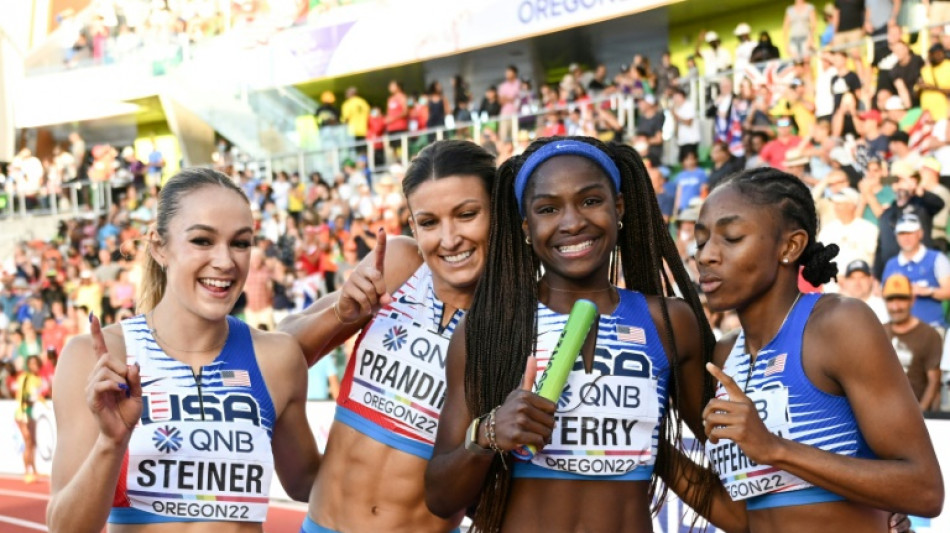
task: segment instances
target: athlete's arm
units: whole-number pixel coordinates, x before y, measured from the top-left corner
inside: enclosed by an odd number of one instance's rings
[[[744,533],[748,531],[748,516],[744,502],[733,501],[717,477],[711,472],[697,463],[688,455],[671,444],[665,450],[673,464],[674,479],[663,479],[683,502],[695,509],[699,507],[702,489],[711,491],[711,505],[704,517],[715,526],[730,533]],[[698,441],[706,441],[701,419],[704,383],[706,379],[705,363],[696,318],[687,304],[681,300],[668,299],[680,366],[681,404],[677,410]],[[735,342],[737,335],[733,332],[716,344],[712,358],[718,365],[722,365]],[[650,308],[658,331],[663,331],[662,319],[658,320],[659,307],[656,299],[656,306],[652,300]],[[667,340],[663,338],[665,347]]]
[[[325,296],[300,313],[287,316],[278,326],[279,330],[290,334],[297,340],[309,365],[313,365],[321,357],[363,328],[380,306],[388,302],[387,298],[407,280],[421,264],[422,260],[414,240],[407,237],[384,238],[377,239],[376,249],[363,259],[340,290]],[[380,254],[384,260],[376,261]]]
[[[282,409],[275,413],[276,421],[273,428],[272,449],[275,461],[275,471],[284,489],[292,499],[307,502],[316,476],[320,460],[315,441],[306,416],[307,368],[298,345],[290,336],[279,334],[259,335],[260,353],[267,355],[258,360],[267,359],[268,375],[278,379],[272,380],[275,386],[269,386],[276,409]]]
[[[446,369],[448,394],[441,415],[433,456],[426,469],[426,504],[435,515],[448,518],[476,502],[495,455],[478,453],[467,450],[464,445],[466,433],[474,417],[469,411],[466,402],[464,374],[466,363],[465,340],[465,322],[464,318],[456,328],[449,346]],[[521,388],[512,392],[496,412],[496,444],[500,450],[509,451],[524,445],[530,444],[541,450],[554,427],[555,404],[531,392],[537,372],[535,357],[529,357]],[[489,449],[486,418],[482,418],[477,431],[477,444],[484,449]]]
[[[125,365],[121,337],[113,334],[103,336],[96,318],[89,334],[72,338],[64,348],[54,379],[54,408],[57,424],[57,437],[51,480],[51,495],[47,509],[46,521],[51,532],[100,532],[106,523],[133,427],[137,424],[142,411],[141,388],[137,367]],[[129,398],[119,387],[119,383],[129,386]]]
[[[727,389],[730,401],[712,400],[704,411],[707,435],[715,443],[720,437],[734,440],[752,461],[777,467],[855,502],[886,510],[927,517],[939,516],[943,503],[944,493],[942,478],[931,440],[923,421],[917,402],[890,343],[873,312],[859,301],[827,296],[816,308],[805,329],[803,345],[803,364],[812,382],[826,380],[838,385],[850,403],[862,433],[877,459],[863,459],[839,455],[773,435],[766,430],[753,405],[730,377],[711,365],[711,370]]]

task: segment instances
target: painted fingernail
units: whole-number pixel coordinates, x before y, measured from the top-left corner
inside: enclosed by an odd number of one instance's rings
[[[94,315],[92,311],[89,314],[88,318],[90,323],[92,323],[93,317]]]
[[[131,392],[129,387],[127,384],[123,383],[118,383],[118,388],[119,386],[120,390],[124,391],[126,398],[128,398],[131,396]]]

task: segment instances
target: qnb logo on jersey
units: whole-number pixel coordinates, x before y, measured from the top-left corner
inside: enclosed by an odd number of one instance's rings
[[[241,422],[261,426],[260,410],[257,402],[252,395],[241,393],[213,394],[207,392],[199,395],[196,391],[194,394],[153,393],[143,395],[143,408],[141,420],[143,425],[159,422],[207,421]]]
[[[386,332],[383,339],[383,344],[386,349],[392,352],[400,349],[405,345],[408,334],[407,329],[400,325],[395,325]]]
[[[164,453],[169,453],[178,451],[182,445],[183,439],[178,429],[167,425],[163,427],[157,428],[153,434],[153,442],[157,450]]]
[[[570,404],[573,393],[570,384],[567,384],[563,390],[558,400],[557,405],[558,409],[564,409]]]

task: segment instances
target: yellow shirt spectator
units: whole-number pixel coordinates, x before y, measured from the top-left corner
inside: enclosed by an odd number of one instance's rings
[[[84,306],[97,316],[101,317],[102,311],[101,305],[103,292],[101,285],[93,278],[91,271],[84,270],[81,275],[81,282],[77,289],[73,299],[76,306]]]
[[[346,99],[343,103],[341,109],[341,122],[347,125],[350,134],[358,138],[366,138],[368,119],[370,111],[370,107],[364,99],[358,96],[354,87],[352,87],[346,90]]]
[[[929,111],[932,117],[936,120],[947,117],[949,108],[948,103],[948,94],[950,94],[950,61],[944,60],[944,51],[935,49],[939,44],[931,49],[929,56],[929,64],[924,66],[921,70],[919,86],[920,92],[920,107],[925,111]]]

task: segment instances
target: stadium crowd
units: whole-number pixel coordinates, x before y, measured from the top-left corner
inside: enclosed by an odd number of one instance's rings
[[[497,155],[499,164],[539,136],[582,135],[631,144],[645,159],[661,209],[675,236],[684,262],[695,274],[693,228],[704,197],[731,173],[765,164],[797,175],[811,188],[821,221],[820,241],[839,245],[837,282],[806,290],[839,291],[867,302],[884,324],[924,411],[940,409],[940,388],[950,364],[943,341],[950,298],[950,125],[947,120],[950,91],[950,34],[944,26],[912,32],[897,22],[899,2],[839,0],[820,10],[808,2],[797,0],[786,10],[783,40],[784,58],[766,31],[754,39],[751,26],[743,23],[734,29],[740,43],[733,51],[725,48],[716,32],[703,31],[683,70],[665,53],[654,63],[639,53],[613,74],[605,65],[570,65],[557,83],[534,88],[512,64],[483,95],[471,95],[463,78],[455,76],[448,91],[434,81],[423,94],[406,95],[399,80],[391,81],[389,101],[374,108],[351,87],[337,108],[335,95],[326,92],[315,115],[319,125],[346,125],[351,135],[385,152],[384,135],[478,121],[481,129],[461,128],[453,134],[475,140]],[[155,215],[155,189],[164,173],[161,153],[137,154],[131,148],[87,147],[77,133],[42,162],[24,148],[0,179],[7,192],[26,188],[36,202],[63,201],[57,187],[73,178],[112,183],[114,200],[108,213],[63,222],[54,238],[21,243],[2,264],[0,302],[1,396],[12,397],[29,357],[38,356],[46,397],[57,354],[70,336],[86,332],[90,312],[110,323],[132,315],[142,270],[145,234]],[[256,243],[245,293],[234,312],[255,327],[273,329],[280,320],[342,284],[351,269],[373,249],[378,227],[392,235],[409,234],[409,214],[400,187],[404,169],[396,163],[374,173],[364,151],[345,161],[334,175],[275,172],[270,176],[235,163],[224,145],[215,161],[234,178],[251,201],[257,225]],[[310,399],[334,398],[346,352],[342,350],[311,369]],[[638,106],[633,136],[609,102],[612,95],[632,96]],[[718,334],[737,327],[736,316],[729,314],[710,317]],[[949,22],[947,2],[933,1],[931,20]],[[408,148],[414,154],[432,138],[420,135]]]

